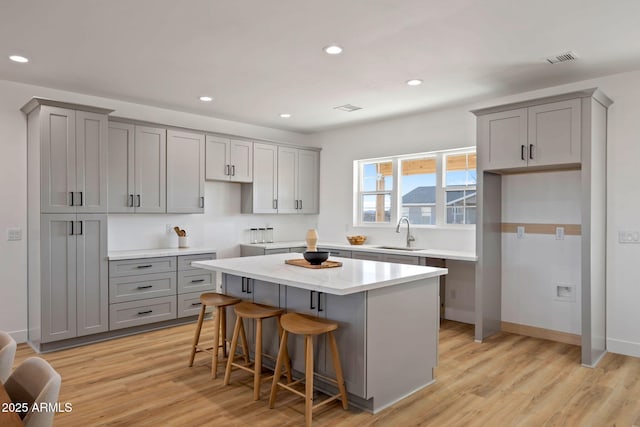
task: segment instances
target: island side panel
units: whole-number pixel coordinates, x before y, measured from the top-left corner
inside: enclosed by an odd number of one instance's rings
[[[395,286],[368,291],[367,308],[367,397],[373,397],[373,414],[428,385],[434,381],[434,369],[437,364],[439,325],[439,278],[435,277]]]

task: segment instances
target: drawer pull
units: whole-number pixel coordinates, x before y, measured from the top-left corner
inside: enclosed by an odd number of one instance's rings
[[[149,314],[153,312],[153,310],[148,310],[146,311],[138,312],[138,315],[142,315]]]
[[[191,306],[200,306],[203,304],[200,302],[196,302],[198,303],[192,303]]]
[[[153,287],[153,285],[146,285],[144,286],[139,286],[136,288],[141,290],[144,289],[148,289]]]
[[[138,269],[149,268],[153,267],[152,266],[152,264],[147,264],[149,265],[141,265],[137,266]]]
[[[203,282],[206,280],[204,279],[195,279],[190,281],[192,282],[190,283],[196,283]]]

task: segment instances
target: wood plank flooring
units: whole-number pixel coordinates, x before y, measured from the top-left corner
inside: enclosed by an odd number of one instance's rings
[[[336,401],[314,413],[314,424],[318,426],[540,426],[640,426],[640,359],[611,354],[607,354],[596,370],[580,367],[580,347],[501,332],[481,344],[473,342],[473,328],[469,325],[444,320],[440,333],[440,365],[435,373],[437,382],[376,415],[369,414],[354,408],[344,412]],[[210,357],[204,353],[198,354],[193,368],[187,367],[194,325],[186,325],[43,355],[63,377],[60,402],[72,402],[73,412],[56,414],[55,425],[62,426],[298,426],[304,423],[304,400],[280,390],[275,410],[268,409],[267,401],[269,384],[263,384],[263,399],[255,403],[252,398],[252,378],[249,373],[234,371],[231,386],[222,386],[222,375],[216,380],[210,379]],[[18,349],[16,364],[35,353],[23,343]],[[389,351],[389,361],[393,364],[393,351]],[[212,335],[203,334],[203,339],[210,339]],[[396,351],[412,351],[408,348]]]

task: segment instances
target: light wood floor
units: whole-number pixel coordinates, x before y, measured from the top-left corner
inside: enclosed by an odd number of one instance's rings
[[[450,426],[472,425],[483,426],[547,425],[570,426],[623,426],[640,425],[640,359],[607,354],[596,370],[579,366],[579,347],[500,332],[482,344],[473,343],[473,327],[455,322],[443,321],[440,336],[440,364],[436,373],[437,382],[375,416],[355,409],[343,411],[337,402],[313,414],[317,426],[415,426],[419,425]],[[193,368],[186,367],[194,325],[187,325],[43,355],[63,377],[60,402],[72,402],[73,412],[56,414],[56,426],[135,425],[218,426],[299,426],[304,422],[302,400],[281,390],[274,410],[268,409],[266,401],[269,385],[263,384],[263,401],[253,402],[250,374],[234,370],[231,386],[222,386],[222,379],[210,380],[210,358],[200,353]],[[16,364],[34,353],[27,345],[19,345]],[[393,363],[393,351],[412,351],[408,348],[389,351],[389,362]]]

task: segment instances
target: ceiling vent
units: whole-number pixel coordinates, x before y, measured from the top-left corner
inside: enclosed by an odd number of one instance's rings
[[[359,107],[349,104],[345,104],[345,105],[334,107],[334,109],[348,112],[352,112],[355,111],[363,109],[361,108],[363,107]]]
[[[574,61],[578,59],[579,57],[577,53],[573,51],[569,51],[564,53],[553,56],[546,58],[546,61],[551,64]]]

